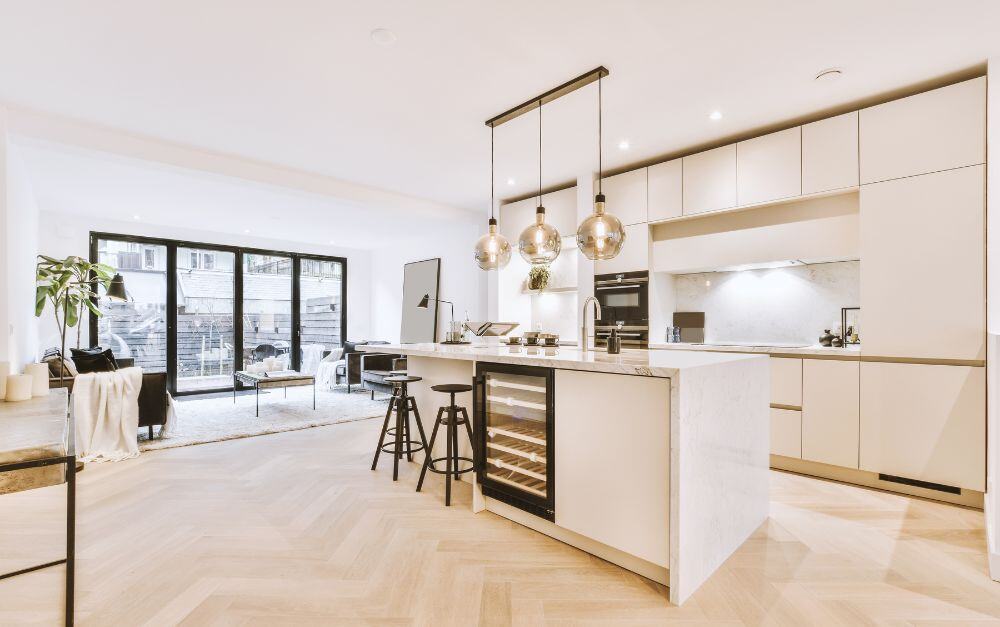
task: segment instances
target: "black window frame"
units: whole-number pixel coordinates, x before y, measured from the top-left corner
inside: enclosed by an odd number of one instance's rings
[[[166,247],[167,255],[166,273],[167,360],[168,389],[173,396],[178,396],[233,391],[233,386],[177,392],[177,248],[200,248],[234,253],[234,301],[233,305],[234,339],[234,369],[243,355],[243,254],[258,254],[288,257],[292,265],[291,282],[292,342],[292,368],[298,370],[301,365],[301,329],[300,284],[302,260],[313,260],[340,263],[342,270],[341,284],[340,333],[341,347],[347,341],[348,333],[347,327],[348,261],[346,257],[200,242],[114,233],[90,231],[90,261],[95,262],[99,261],[98,240],[113,240],[144,245],[162,245]],[[96,344],[98,336],[98,317],[91,311],[89,317],[89,335],[92,345]]]

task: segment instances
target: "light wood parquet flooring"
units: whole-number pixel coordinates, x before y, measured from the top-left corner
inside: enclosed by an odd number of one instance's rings
[[[595,624],[658,625],[863,625],[1000,624],[1000,585],[988,580],[982,512],[773,471],[771,518],[683,607],[668,606],[663,587],[489,513],[471,514],[468,486],[458,488],[457,505],[443,506],[441,477],[433,476],[425,493],[414,493],[418,463],[407,464],[398,483],[391,482],[391,461],[384,457],[377,472],[368,470],[380,420],[373,420],[149,453],[128,462],[90,466],[79,477],[77,621],[85,625],[562,625]],[[63,486],[0,497],[0,571],[58,557],[62,549]],[[0,582],[0,625],[60,624],[63,570],[56,568]]]

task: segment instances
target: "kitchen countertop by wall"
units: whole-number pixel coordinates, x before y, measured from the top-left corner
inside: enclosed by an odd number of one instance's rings
[[[818,345],[806,346],[758,345],[742,345],[673,343],[650,343],[649,348],[655,350],[676,350],[749,353],[789,355],[819,356],[855,357],[860,359],[861,351],[861,345],[854,345],[847,347],[825,347]]]

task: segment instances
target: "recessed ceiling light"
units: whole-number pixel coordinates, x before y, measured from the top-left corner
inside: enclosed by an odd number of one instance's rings
[[[137,221],[140,220],[140,216],[136,214],[137,215],[133,215],[133,219]]]
[[[623,151],[627,150],[630,148],[630,144],[628,140],[622,139],[618,144],[618,148]]]
[[[814,80],[818,81],[829,82],[839,79],[843,75],[843,71],[839,68],[828,68],[821,71],[815,76]]]
[[[250,232],[250,230],[248,229],[244,229],[244,234],[249,234]]]
[[[373,42],[381,46],[391,46],[396,42],[397,38],[395,34],[391,30],[383,28],[378,28],[371,31],[370,35]]]
[[[506,182],[508,186],[512,186],[515,185],[516,181],[514,178],[510,177],[509,177]]]
[[[721,120],[723,116],[720,110],[714,110],[708,116],[710,120],[716,121]]]

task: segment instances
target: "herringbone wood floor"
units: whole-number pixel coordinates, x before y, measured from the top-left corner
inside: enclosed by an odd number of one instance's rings
[[[393,484],[387,459],[376,473],[367,469],[380,421],[373,420],[145,454],[135,461],[89,466],[79,479],[78,622],[91,625],[182,624],[464,625],[607,624],[857,625],[862,624],[1000,623],[1000,586],[986,577],[985,544],[981,512],[781,473],[772,473],[771,518],[684,607],[669,607],[662,587],[491,514],[470,514],[468,488],[458,490],[458,506],[444,508],[437,476],[426,493],[414,494],[416,462]],[[60,555],[64,487],[0,496],[0,569],[4,571]],[[58,568],[0,582],[0,624],[59,624],[63,572]]]

